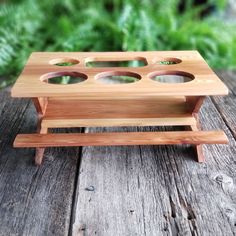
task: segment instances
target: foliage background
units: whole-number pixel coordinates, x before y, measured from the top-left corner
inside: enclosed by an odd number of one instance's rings
[[[116,0],[110,1],[106,0],[92,1],[66,0],[62,1],[52,0],[13,0],[11,1],[4,1],[0,5],[0,87],[3,87],[13,82],[22,69],[25,62],[32,51],[94,51],[171,50],[180,50],[197,49],[206,59],[211,66],[216,69],[232,69],[236,67],[236,24],[231,22],[226,22],[223,20],[227,4],[227,0],[209,0],[203,5],[193,5],[191,0],[185,0],[184,10],[180,10],[180,0]],[[207,8],[214,9],[203,17],[202,14]]]

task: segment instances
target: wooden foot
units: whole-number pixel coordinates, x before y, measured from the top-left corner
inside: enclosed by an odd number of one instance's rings
[[[200,164],[201,163],[205,162],[205,158],[203,152],[203,145],[201,144],[197,145],[194,147],[196,148],[197,160]],[[200,124],[198,115],[196,113],[194,114],[193,115],[193,116],[196,120],[196,125],[194,125],[190,126],[191,130],[194,131],[199,131],[200,129]]]
[[[36,148],[35,159],[35,164],[37,165],[41,165],[43,159],[45,148]]]
[[[197,161],[200,163],[204,163],[205,162],[205,158],[203,152],[203,145],[197,145],[195,146],[197,157]]]
[[[35,158],[35,164],[37,165],[41,165],[43,159],[45,148],[39,147],[37,149],[36,147]],[[39,115],[39,117],[37,129],[37,133],[42,134],[47,134],[48,132],[48,128],[46,127],[42,127],[42,116]]]

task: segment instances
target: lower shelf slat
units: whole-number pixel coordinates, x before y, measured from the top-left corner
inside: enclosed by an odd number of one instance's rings
[[[223,131],[173,131],[169,132],[122,132],[100,133],[84,133],[42,134],[18,134],[14,142],[14,147],[49,147],[72,146],[105,146],[128,145],[155,145],[178,144],[227,144],[228,142],[227,137]]]
[[[183,116],[175,117],[169,117],[161,118],[163,117],[155,118],[132,118],[126,119],[128,118],[110,119],[54,119],[50,119],[46,118],[42,120],[42,125],[43,127],[52,128],[57,128],[78,127],[108,127],[116,126],[114,127],[123,126],[182,126],[193,125],[197,124],[195,118],[191,115],[181,115]]]

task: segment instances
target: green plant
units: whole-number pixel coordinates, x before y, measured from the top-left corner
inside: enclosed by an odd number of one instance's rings
[[[157,1],[145,0],[140,1],[136,0],[117,0],[111,1],[107,0],[91,1],[63,0],[65,1],[47,0],[36,1],[32,0],[12,0],[1,4],[0,9],[0,77],[5,78],[0,86],[2,87],[14,81],[16,77],[22,69],[28,57],[32,51],[88,51],[153,50],[180,50],[197,49],[206,59],[211,66],[216,69],[226,68],[231,69],[236,68],[236,41],[235,24],[227,23],[223,22],[221,16],[225,6],[225,0],[209,0],[207,4],[203,6],[192,7],[191,0],[187,1],[185,12],[178,12],[179,0],[161,0]],[[208,5],[213,3],[216,7],[216,11],[203,19],[198,14]]]
[[[164,65],[168,65],[177,64],[173,61],[160,61],[159,64]]]
[[[83,78],[65,75],[66,76],[61,76],[50,78],[48,79],[48,83],[55,84],[71,84],[78,83],[83,81]]]
[[[70,66],[75,64],[71,62],[63,62],[61,63],[57,63],[54,65],[61,66]]]

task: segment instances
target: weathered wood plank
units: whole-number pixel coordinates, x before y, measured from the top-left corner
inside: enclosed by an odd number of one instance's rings
[[[229,94],[230,95],[221,97],[222,96],[216,96],[212,98],[213,101],[217,109],[220,113],[223,119],[229,128],[232,132],[233,135],[236,139],[236,72],[230,71],[223,71],[218,73],[218,74],[229,88]]]
[[[38,168],[31,164],[33,161],[34,151],[30,149],[16,150],[11,147],[13,141],[17,132],[33,132],[36,128],[36,118],[32,107],[27,100],[17,99],[11,100],[7,91],[0,93],[0,220],[0,235],[68,235],[73,191],[76,191],[77,197],[74,201],[73,228],[73,235],[109,235],[176,235],[179,231],[179,235],[235,235],[236,212],[235,185],[235,139],[235,95],[234,91],[235,83],[230,79],[234,76],[225,72],[221,74],[231,90],[230,99],[218,97],[212,100],[216,106],[217,111],[209,98],[201,111],[201,119],[204,128],[214,129],[223,127],[230,140],[230,146],[203,146],[207,161],[205,164],[199,164],[193,161],[194,154],[192,148],[182,148],[182,146],[168,146],[94,147],[87,147],[83,149],[83,157],[77,186],[74,185],[78,163],[79,148],[51,149],[46,152],[45,164]],[[92,133],[101,129],[90,129]],[[114,129],[102,129],[108,131],[117,131]],[[149,129],[138,129],[142,131],[149,131]],[[126,131],[125,127],[118,131]],[[131,130],[135,131],[139,128],[132,128]],[[226,126],[221,117],[226,121]]]
[[[183,144],[228,144],[227,137],[223,131],[170,131],[166,132],[118,132],[96,133],[82,133],[52,134],[21,134],[17,135],[13,145],[15,147],[58,147],[65,146],[63,147],[78,146],[101,146],[140,145],[150,145]]]
[[[32,132],[36,131],[36,114],[32,104],[27,99],[11,99],[8,90],[0,92],[0,113],[1,117],[0,122],[0,137],[1,141],[0,150],[0,236],[13,235],[37,235],[41,236],[50,235],[68,235],[70,220],[75,178],[79,154],[79,148],[61,149],[48,149],[45,154],[44,164],[38,167],[33,164],[34,153],[34,149],[13,149],[12,144],[15,137],[18,132]]]
[[[180,146],[149,146],[85,147],[82,151],[82,158],[78,180],[76,202],[74,212],[73,235],[178,235],[235,235],[236,213],[236,189],[234,184],[236,176],[235,167],[236,143],[231,131],[223,121],[220,114],[209,97],[201,108],[200,120],[204,129],[224,129],[230,141],[230,145],[204,145],[204,152],[206,159],[206,163],[200,164],[194,161],[194,151],[191,147],[187,148]],[[126,128],[114,129],[98,129],[90,128],[85,132],[118,131],[126,131]],[[142,131],[146,131],[151,129],[137,129]],[[128,130],[136,130],[136,127]]]

